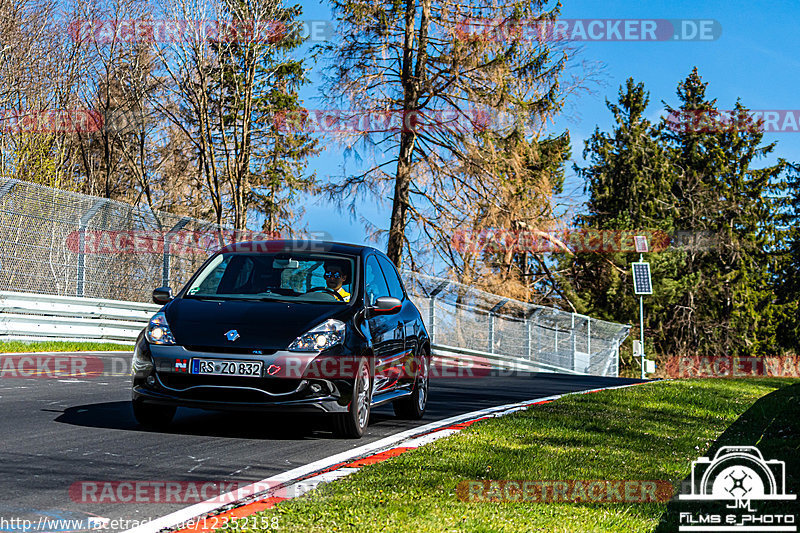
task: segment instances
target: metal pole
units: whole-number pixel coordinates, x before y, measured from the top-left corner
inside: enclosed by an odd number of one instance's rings
[[[557,322],[555,326],[554,341],[554,352],[557,358],[558,354],[558,326]]]
[[[526,319],[526,339],[527,343],[526,350],[528,360],[532,360],[532,346],[531,329],[532,331],[531,324],[531,316]]]
[[[489,332],[489,353],[494,353],[495,325],[495,314],[510,300],[504,299],[490,309],[489,313],[490,317]]]
[[[19,180],[11,178],[7,180],[0,188],[0,198],[11,192],[12,190],[19,181]]]
[[[494,353],[494,336],[495,322],[494,313],[490,313],[489,328],[488,351],[490,353]]]
[[[645,379],[645,360],[644,337],[644,331],[643,308],[643,297],[644,296],[640,295],[640,310],[639,308],[640,316],[640,332],[641,366],[641,379]],[[643,255],[644,254],[640,253],[639,262],[643,262]]]
[[[162,272],[162,282],[161,286],[165,287],[169,286],[171,262],[170,247],[173,236],[187,224],[192,220],[188,217],[182,217],[166,234],[164,238],[163,249]]]
[[[577,338],[575,330],[575,315],[576,314],[572,313],[571,318],[572,322],[571,326],[572,346],[572,370],[576,370],[576,356],[577,348],[576,341],[577,343]]]
[[[435,344],[435,298],[432,296],[429,300],[429,332],[431,344]]]
[[[433,290],[429,294],[430,307],[429,312],[430,338],[431,344],[435,344],[434,336],[435,338],[435,300],[437,295],[442,291],[449,286],[450,283],[445,281],[441,283]],[[458,316],[458,307],[455,308],[456,316],[456,325],[459,325]]]
[[[100,199],[82,216],[79,222],[79,246],[77,267],[76,296],[80,297],[84,297],[85,273],[85,238],[87,226],[91,220],[96,214],[108,201],[107,199]]]
[[[587,351],[590,355],[591,358],[591,321],[592,321],[591,317],[587,317]]]
[[[641,379],[645,379],[645,361],[644,338],[644,332],[643,309],[643,296],[640,295],[640,327],[641,359]]]

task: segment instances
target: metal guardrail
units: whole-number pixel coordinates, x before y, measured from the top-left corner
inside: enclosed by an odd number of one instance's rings
[[[436,360],[458,365],[466,365],[471,369],[483,367],[485,368],[515,371],[540,372],[551,372],[583,375],[587,374],[569,369],[530,360],[505,355],[434,344],[432,348],[432,354]],[[457,371],[450,369],[449,374]]]
[[[132,345],[149,318],[161,307],[151,304],[91,298],[71,297],[0,291],[0,339],[17,340],[64,340],[113,341]]]
[[[151,304],[92,298],[71,297],[0,291],[0,340],[78,340],[94,342],[111,341],[132,345],[142,329],[160,306]],[[554,372],[574,374],[585,374],[574,370],[518,357],[444,345],[434,344],[431,350],[435,360],[448,363],[454,367],[483,368],[537,372]]]

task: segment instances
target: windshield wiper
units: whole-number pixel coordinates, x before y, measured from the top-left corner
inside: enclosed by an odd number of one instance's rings
[[[255,300],[254,298],[236,297],[227,296],[207,295],[199,295],[195,294],[191,295],[188,294],[183,297],[185,298],[205,300],[224,301],[251,301]]]
[[[289,300],[282,298],[267,296],[263,296],[265,297],[260,297],[254,300],[259,301],[272,301],[284,303],[296,303],[296,300]]]

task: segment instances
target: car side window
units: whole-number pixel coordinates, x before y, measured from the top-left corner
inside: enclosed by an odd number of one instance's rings
[[[402,286],[402,282],[394,266],[390,261],[379,255],[379,262],[387,282],[390,296],[398,299],[403,300],[405,296]]]
[[[371,256],[366,260],[365,275],[365,285],[367,301],[367,305],[373,305],[377,298],[390,295],[385,279],[375,256]]]

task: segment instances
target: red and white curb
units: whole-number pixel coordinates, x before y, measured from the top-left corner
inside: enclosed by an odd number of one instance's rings
[[[128,530],[124,533],[155,533],[167,529],[176,530],[180,533],[200,533],[213,531],[236,519],[245,517],[272,507],[281,501],[298,497],[314,489],[320,484],[339,479],[357,471],[360,467],[378,463],[429,443],[456,433],[480,420],[499,417],[567,396],[629,387],[650,382],[642,382],[549,396],[485,409],[459,415],[411,429],[385,438],[279,474],[206,501],[182,509]]]

